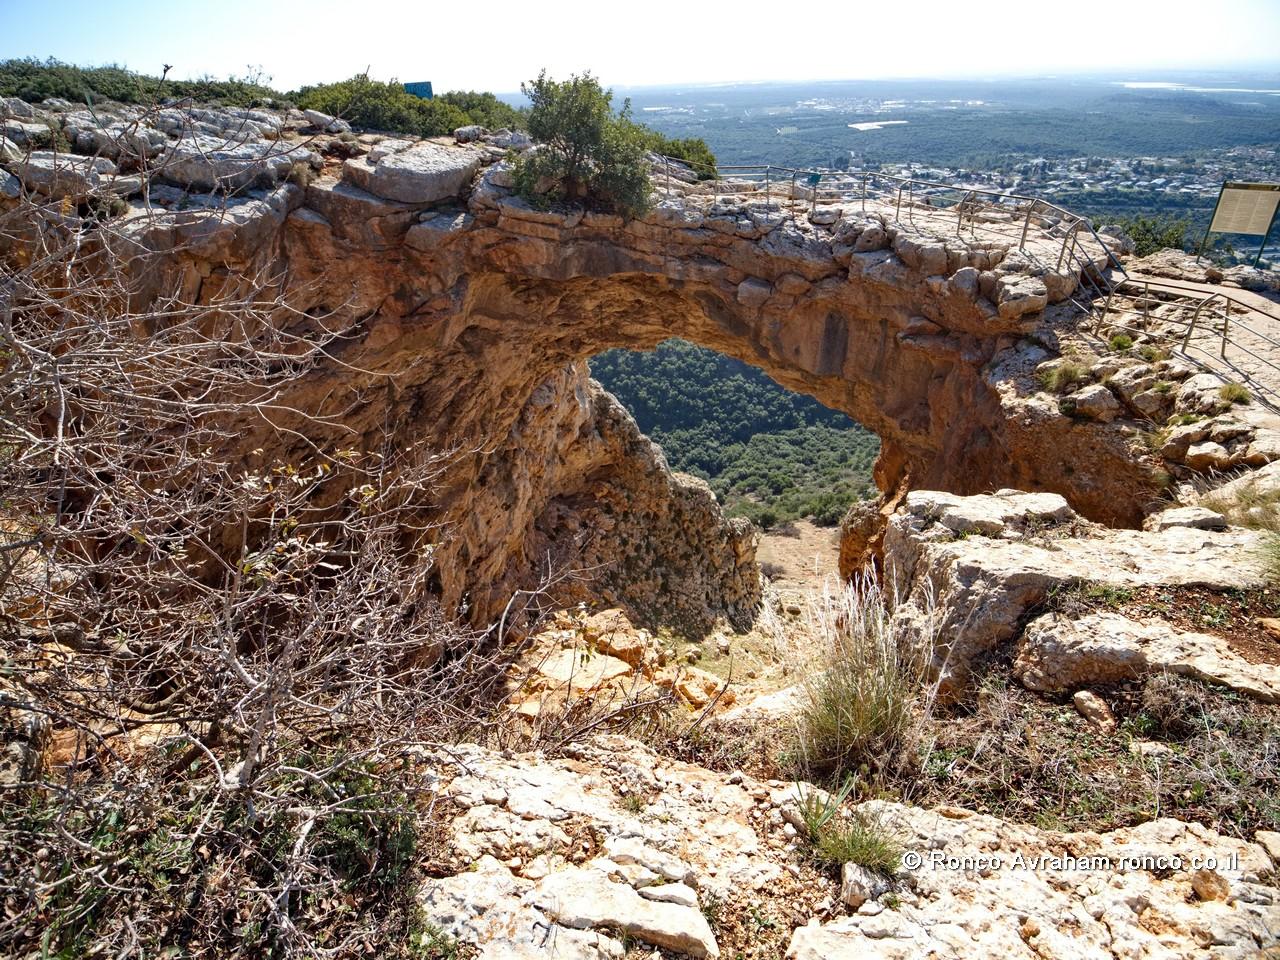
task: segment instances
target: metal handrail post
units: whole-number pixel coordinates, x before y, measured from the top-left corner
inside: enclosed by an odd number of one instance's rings
[[[770,169],[772,168],[766,164],[765,171],[766,195],[766,211],[771,209],[770,171]]]
[[[868,185],[868,179],[865,173],[862,178],[862,206],[861,204],[862,213],[865,214],[866,210],[867,191]]]
[[[1184,337],[1182,349],[1183,353],[1187,352],[1197,321],[1202,309],[1215,298],[1218,294],[1212,294],[1207,297],[1198,303],[1194,311],[1186,333]]]
[[[1028,207],[1021,234],[1019,245],[1019,250],[1025,250],[1025,243],[1031,217],[1038,200],[1033,200]]]
[[[897,193],[895,212],[895,222],[900,221],[900,215],[902,196],[903,184],[900,183]]]
[[[1228,303],[1223,310],[1223,327],[1220,354],[1221,359],[1225,360],[1228,340],[1228,330],[1230,318],[1230,306]]]

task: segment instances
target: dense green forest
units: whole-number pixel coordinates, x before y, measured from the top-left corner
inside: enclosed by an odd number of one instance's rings
[[[672,468],[706,478],[732,515],[748,516],[765,529],[785,520],[807,517],[821,524],[836,524],[851,502],[872,494],[871,468],[880,446],[877,438],[844,415],[826,408],[811,398],[787,391],[752,366],[673,338],[650,353],[615,350],[597,356],[591,363],[592,375],[624,403],[647,434],[661,445]]]

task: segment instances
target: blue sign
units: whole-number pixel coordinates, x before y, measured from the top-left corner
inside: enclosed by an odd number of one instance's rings
[[[432,82],[428,81],[405,83],[404,88],[407,93],[423,99],[432,99],[433,95]]]

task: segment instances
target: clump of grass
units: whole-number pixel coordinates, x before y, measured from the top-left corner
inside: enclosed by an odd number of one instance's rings
[[[1102,604],[1109,607],[1119,607],[1129,602],[1133,596],[1133,591],[1127,588],[1110,584],[1094,583],[1084,587],[1082,591],[1085,598]]]
[[[1203,421],[1205,418],[1201,415],[1189,413],[1179,413],[1171,416],[1168,421],[1169,426],[1185,426],[1194,424]]]
[[[841,808],[857,782],[850,776],[837,792],[828,795],[811,788],[802,792],[799,799],[800,811],[812,853],[823,864],[837,868],[849,862],[885,873],[893,873],[901,863],[902,847],[894,835],[879,818],[861,811],[846,817],[840,817]]]
[[[1262,556],[1266,577],[1271,584],[1280,584],[1280,533],[1273,532],[1266,538],[1261,547]]]
[[[1108,342],[1109,349],[1114,352],[1126,352],[1133,347],[1133,338],[1123,332],[1112,335]]]
[[[1220,398],[1225,402],[1232,404],[1248,404],[1251,400],[1251,395],[1248,389],[1243,385],[1239,383],[1232,382],[1223,385],[1218,392]]]
[[[305,188],[312,183],[316,175],[310,164],[302,161],[295,161],[291,166],[285,177],[286,182]]]
[[[798,749],[803,769],[810,778],[833,778],[852,771],[888,770],[909,750],[929,652],[896,632],[879,582],[869,575],[833,589],[829,583],[811,610],[813,634],[821,638],[822,669],[805,678],[802,684],[804,695],[798,718]]]
[[[1089,377],[1088,369],[1081,363],[1070,360],[1065,360],[1055,366],[1042,372],[1039,377],[1041,385],[1046,391],[1059,394],[1064,393],[1087,381]]]
[[[1138,355],[1144,360],[1149,363],[1155,363],[1169,358],[1170,354],[1167,348],[1158,348],[1150,344],[1144,344],[1138,348]]]
[[[1230,524],[1258,530],[1266,530],[1280,534],[1280,489],[1259,489],[1256,484],[1246,484],[1231,494],[1225,495],[1220,492],[1208,495],[1200,500],[1201,505],[1225,517]]]

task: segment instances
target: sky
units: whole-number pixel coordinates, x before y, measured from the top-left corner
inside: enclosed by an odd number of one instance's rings
[[[115,63],[156,75],[167,62],[174,78],[242,76],[259,67],[279,90],[347,78],[367,68],[375,80],[431,80],[437,90],[480,89],[509,93],[544,67],[556,78],[589,68],[607,85],[628,86],[779,80],[1033,76],[1078,72],[1136,76],[1177,69],[1280,70],[1280,0],[1030,0],[988,7],[945,0],[814,0],[795,4],[705,0],[669,4],[629,3],[616,0],[497,0],[440,2],[436,0],[208,0],[202,3],[167,0],[0,0],[0,58],[35,56],[86,65]]]

